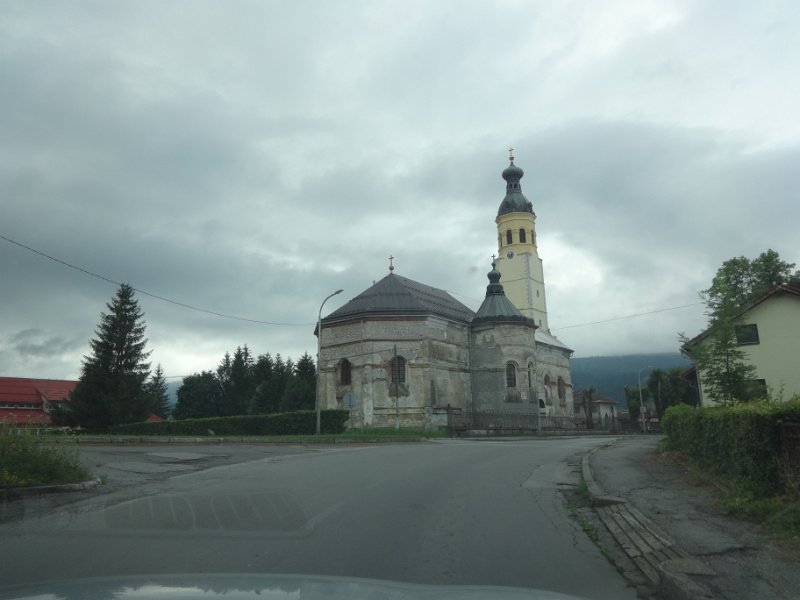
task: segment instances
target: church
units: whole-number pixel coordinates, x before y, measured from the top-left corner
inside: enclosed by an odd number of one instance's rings
[[[569,361],[573,352],[549,331],[542,261],[537,251],[535,214],[531,202],[523,195],[520,181],[524,174],[510,154],[510,165],[501,173],[507,188],[495,219],[499,256],[493,260],[483,303],[476,313],[441,289],[397,275],[390,263],[389,274],[320,321],[319,398],[322,409],[346,408],[351,410],[351,426],[393,426],[431,428],[445,427],[449,410],[497,411],[558,416],[573,416],[573,394]]]

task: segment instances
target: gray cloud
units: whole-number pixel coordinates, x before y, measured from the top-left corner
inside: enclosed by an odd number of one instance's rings
[[[540,254],[544,260],[552,328],[564,327],[692,303],[724,259],[774,248],[786,259],[800,262],[796,248],[798,134],[794,110],[797,34],[789,5],[782,16],[757,7],[731,9],[726,3],[705,5],[604,3],[603,7],[508,4],[493,5],[450,3],[332,3],[307,1],[287,4],[196,2],[190,11],[170,3],[10,3],[0,28],[5,44],[0,61],[0,108],[7,117],[0,139],[0,233],[96,273],[187,304],[252,319],[301,325],[266,325],[214,317],[141,295],[154,362],[161,362],[171,376],[213,367],[225,351],[247,342],[255,352],[314,353],[313,325],[321,299],[337,287],[346,289],[325,307],[332,310],[385,274],[391,253],[399,273],[452,291],[475,309],[484,293],[490,256],[497,249],[494,219],[504,192],[505,149],[511,144],[526,175],[521,183],[537,214]],[[14,345],[7,336],[0,350],[0,373],[25,376],[76,376],[100,315],[116,288],[0,240],[1,332],[30,332]],[[675,349],[677,331],[696,332],[704,323],[701,306],[558,332],[581,355]],[[43,358],[52,348],[61,348],[58,361]]]

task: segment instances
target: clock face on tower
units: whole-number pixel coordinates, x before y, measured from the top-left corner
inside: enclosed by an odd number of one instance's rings
[[[512,259],[515,255],[513,251],[509,250],[506,255],[506,256],[508,259]]]

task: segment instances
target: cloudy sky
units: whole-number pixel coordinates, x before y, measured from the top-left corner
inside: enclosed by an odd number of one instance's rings
[[[314,324],[322,298],[339,287],[345,290],[326,304],[327,314],[386,274],[391,253],[399,274],[447,290],[475,310],[481,302],[496,238],[494,217],[505,190],[501,177],[510,145],[526,174],[521,184],[536,213],[539,250],[544,262],[551,328],[579,356],[678,350],[677,333],[696,334],[706,321],[697,297],[724,259],[774,249],[786,260],[800,262],[796,228],[800,215],[800,6],[797,2],[677,1],[311,1],[0,1],[0,237],[0,321],[0,376],[76,378],[95,326],[117,287],[7,241],[11,240],[93,273],[184,304],[265,323],[219,317],[137,294],[146,319],[152,359],[172,377],[214,368],[224,353],[246,343],[256,353],[315,353]]]

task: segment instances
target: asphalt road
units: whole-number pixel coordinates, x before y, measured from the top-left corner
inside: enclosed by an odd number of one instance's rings
[[[6,506],[6,521],[0,525],[0,582],[7,584],[98,576],[177,573],[288,573],[349,576],[434,584],[500,585],[552,590],[592,599],[636,598],[634,592],[569,516],[561,490],[578,484],[577,458],[592,447],[608,442],[608,438],[586,438],[504,441],[441,441],[428,443],[309,448],[243,446],[110,448],[85,450],[86,461],[108,477],[108,485],[64,506],[40,505],[17,515]]]

